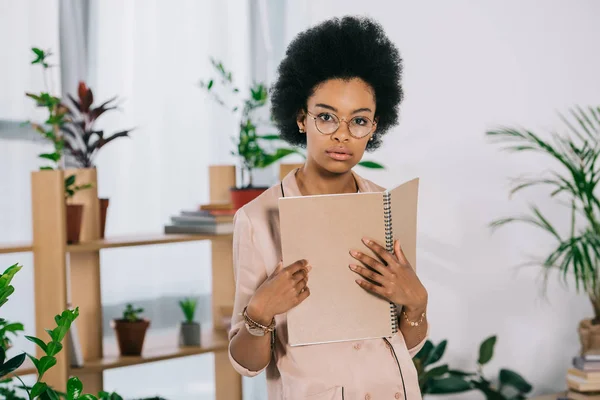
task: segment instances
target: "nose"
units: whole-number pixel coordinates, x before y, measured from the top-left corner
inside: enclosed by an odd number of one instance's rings
[[[341,120],[338,128],[331,136],[332,140],[334,140],[338,142],[348,142],[350,138],[349,126],[347,122],[345,120]]]

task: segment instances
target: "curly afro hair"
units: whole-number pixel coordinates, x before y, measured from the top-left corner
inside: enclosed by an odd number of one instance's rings
[[[301,33],[289,44],[284,58],[278,68],[278,77],[271,90],[271,114],[283,140],[300,147],[306,147],[306,136],[298,131],[297,118],[299,110],[306,110],[308,99],[319,84],[330,79],[342,79],[361,78],[373,88],[375,96],[376,106],[377,129],[372,140],[368,142],[366,150],[371,151],[381,146],[381,137],[391,127],[398,123],[398,107],[403,98],[403,92],[401,84],[402,60],[398,50],[385,34],[380,24],[368,18],[347,16],[342,18],[332,18]]]

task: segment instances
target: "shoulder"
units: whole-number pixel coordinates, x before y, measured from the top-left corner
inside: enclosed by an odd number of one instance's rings
[[[377,184],[370,180],[364,178],[354,172],[354,175],[359,185],[360,190],[363,192],[381,192],[385,191],[385,188]]]
[[[281,187],[279,182],[278,182],[267,189],[253,200],[238,209],[234,217],[234,223],[242,223],[253,224],[268,220],[268,212],[273,209],[277,209],[278,200],[281,196]]]

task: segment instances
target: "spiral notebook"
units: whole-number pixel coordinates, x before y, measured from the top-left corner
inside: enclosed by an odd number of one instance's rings
[[[350,249],[356,249],[372,256],[377,257],[360,239],[364,236],[371,238],[393,253],[393,240],[398,239],[409,262],[416,269],[416,246],[418,177],[390,190],[379,192],[288,197],[279,198],[279,223],[283,265],[289,265],[300,259],[307,259],[312,267],[308,283],[311,293],[307,299],[287,313],[288,342],[292,346],[391,337],[398,329],[398,317],[395,305],[366,291],[354,282],[360,276],[348,268],[349,263],[360,263],[349,254]]]

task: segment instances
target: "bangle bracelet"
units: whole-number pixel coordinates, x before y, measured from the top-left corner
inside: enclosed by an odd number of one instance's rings
[[[424,320],[426,315],[425,312],[422,313],[420,319],[417,321],[410,321],[406,312],[404,311],[402,311],[402,315],[403,314],[406,321],[412,326],[419,326]]]
[[[242,314],[245,320],[249,325],[262,329],[265,333],[274,331],[275,327],[275,319],[272,320],[269,326],[265,326],[255,321],[248,316],[247,311],[247,305],[243,310]]]

